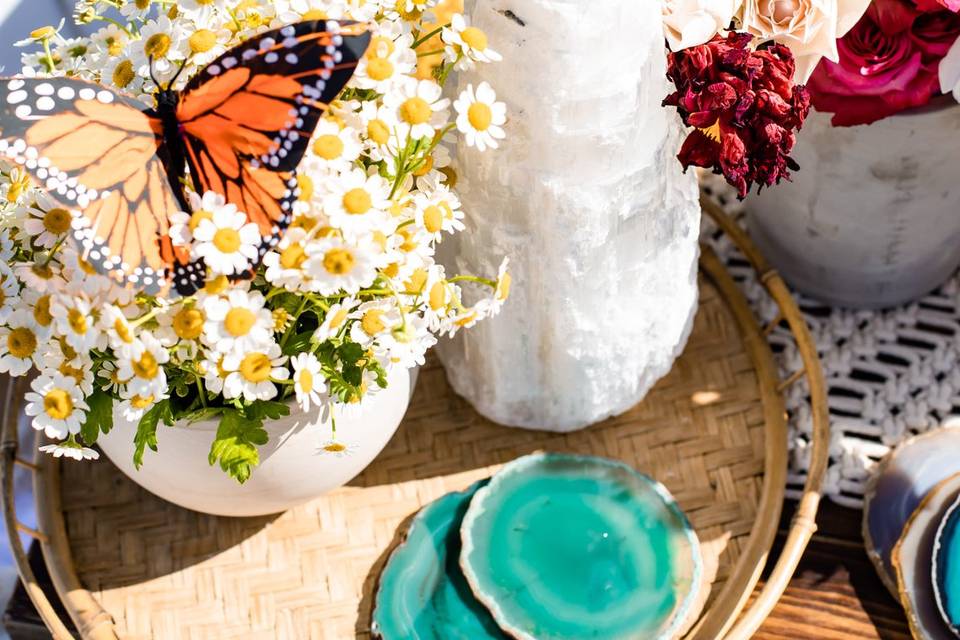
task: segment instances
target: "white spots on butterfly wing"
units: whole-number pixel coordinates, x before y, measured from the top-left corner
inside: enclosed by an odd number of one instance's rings
[[[328,68],[320,69],[320,76],[324,81],[329,80],[332,74]],[[323,90],[318,81],[317,86]],[[323,85],[325,89],[325,82]]]
[[[36,104],[37,109],[43,111],[50,111],[54,109],[56,105],[55,101],[52,97],[44,96],[37,99]]]
[[[262,39],[259,43],[259,47],[261,52],[271,49],[276,45],[276,41],[273,38],[267,37]]]
[[[32,113],[32,108],[28,105],[23,104],[17,107],[14,112],[16,116],[21,119],[25,119],[29,117]]]
[[[66,86],[61,86],[57,91],[57,95],[60,99],[65,100],[71,100],[75,97],[76,93],[72,87]]]
[[[286,37],[282,43],[283,47],[289,49],[293,48],[297,46],[298,42],[297,38],[293,37]]]
[[[212,64],[206,67],[206,71],[209,75],[214,76],[218,76],[222,71],[221,66],[214,64]]]
[[[42,96],[51,96],[55,93],[55,89],[53,85],[49,82],[45,82],[35,86],[34,91],[37,95]]]
[[[93,88],[85,87],[78,92],[79,98],[88,101],[96,99],[96,92]]]
[[[279,58],[278,53],[270,51],[272,52],[267,53],[264,57],[265,62],[269,64],[275,64]]]
[[[286,62],[292,65],[296,65],[299,60],[297,54],[291,52],[287,54],[284,58]]]
[[[279,166],[279,158],[275,156],[271,156],[269,160],[269,162],[270,166],[275,168]]]
[[[37,163],[35,159],[28,159],[26,163],[27,168],[31,170],[35,170],[37,165]]]
[[[114,100],[114,94],[109,91],[105,90],[100,90],[96,95],[98,101],[105,104],[111,104]]]
[[[18,104],[24,101],[28,96],[27,92],[23,90],[17,90],[9,93],[6,99],[9,104]]]
[[[234,67],[238,64],[238,60],[233,56],[229,56],[222,59],[221,63],[224,68],[229,70]]]
[[[296,32],[296,28],[291,25],[289,25],[282,28],[280,32],[282,36],[289,37],[294,36]]]
[[[258,55],[257,51],[253,49],[245,49],[241,55],[242,61],[248,61],[252,59]]]
[[[44,181],[48,177],[48,173],[46,169],[46,168],[41,167],[36,170],[37,177],[40,181]]]
[[[21,89],[25,86],[25,81],[21,79],[13,79],[7,82],[7,88],[13,91]]]
[[[51,163],[50,159],[46,157],[40,157],[38,160],[38,166],[45,169],[46,168],[50,167]]]
[[[343,62],[342,61],[343,57],[342,56],[342,52],[338,50],[338,51],[334,52],[333,56],[333,60],[337,63]]]
[[[24,153],[25,157],[29,160],[36,160],[39,156],[37,149],[33,147],[26,148]]]

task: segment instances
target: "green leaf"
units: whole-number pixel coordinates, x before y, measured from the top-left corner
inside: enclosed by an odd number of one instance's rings
[[[245,409],[245,414],[253,419],[266,419],[275,420],[290,414],[290,408],[287,403],[275,401],[266,401],[260,400],[252,403]]]
[[[86,414],[86,418],[81,428],[81,437],[88,446],[94,444],[101,433],[108,434],[113,425],[113,398],[100,388],[96,388],[92,394],[85,399],[89,408]]]
[[[138,470],[143,464],[143,456],[147,447],[156,452],[157,448],[157,439],[156,435],[157,427],[161,420],[170,427],[173,421],[169,400],[161,400],[147,411],[142,417],[138,425],[134,440],[135,446],[134,461],[135,466]]]
[[[211,466],[219,462],[220,468],[241,484],[249,478],[253,468],[259,464],[259,454],[256,446],[266,444],[269,435],[263,428],[262,418],[246,416],[238,410],[225,409],[217,430],[216,437],[211,447],[208,459]]]
[[[312,342],[314,330],[299,333],[291,337],[284,346],[282,351],[284,355],[294,355],[312,350]]]

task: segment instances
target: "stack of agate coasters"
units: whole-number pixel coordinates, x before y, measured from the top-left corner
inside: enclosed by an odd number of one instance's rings
[[[624,464],[603,458],[555,454],[535,454],[514,460],[488,481],[479,482],[462,492],[449,494],[424,507],[414,518],[406,537],[389,558],[382,573],[375,600],[372,627],[374,637],[389,640],[492,639],[553,640],[577,638],[670,640],[684,633],[699,616],[705,579],[699,544],[694,530],[664,486]]]

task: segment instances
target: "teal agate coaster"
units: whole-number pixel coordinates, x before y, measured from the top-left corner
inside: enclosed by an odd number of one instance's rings
[[[510,635],[523,640],[616,639],[668,639],[675,635],[692,612],[703,574],[698,541],[688,521],[663,485],[621,463],[602,458],[552,454],[525,456],[505,466],[472,500],[461,528],[462,539],[461,566],[476,597],[488,607],[500,627]]]
[[[382,573],[374,605],[372,628],[373,635],[384,640],[507,640],[486,608],[475,599],[458,565],[460,549],[460,525],[471,499],[479,488],[486,484],[484,480],[459,493],[448,494],[426,506],[414,517],[405,540],[391,555]]]
[[[943,619],[954,635],[960,637],[960,498],[956,498],[948,510],[937,530],[933,554],[933,570],[934,592],[938,608]]]

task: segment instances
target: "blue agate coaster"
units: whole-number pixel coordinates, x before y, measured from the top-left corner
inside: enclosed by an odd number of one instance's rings
[[[461,528],[462,542],[461,567],[475,595],[490,610],[498,624],[509,636],[524,640],[568,640],[572,638],[610,639],[641,638],[647,640],[672,638],[691,618],[704,575],[697,537],[685,516],[663,485],[621,463],[603,458],[554,454],[524,456],[505,466],[472,500]]]
[[[507,640],[486,608],[475,599],[460,569],[458,562],[461,548],[460,525],[472,496],[489,481],[485,480],[473,485],[463,492],[447,494],[426,506],[414,517],[404,542],[395,549],[382,572],[374,604],[372,630],[373,636],[384,640]]]
[[[939,526],[934,544],[933,567],[934,592],[938,608],[943,619],[955,636],[960,637],[960,497],[952,503]]]

